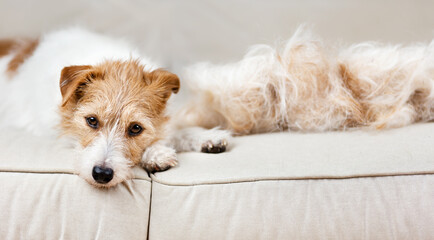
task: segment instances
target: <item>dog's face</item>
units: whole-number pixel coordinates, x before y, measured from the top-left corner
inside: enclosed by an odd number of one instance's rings
[[[60,109],[62,118],[61,127],[64,133],[75,137],[78,141],[79,155],[77,173],[91,184],[102,187],[111,187],[131,177],[131,167],[139,163],[145,149],[150,145],[161,138],[164,123],[168,120],[164,113],[166,103],[172,92],[177,92],[179,88],[179,79],[175,74],[162,70],[156,70],[149,72],[144,71],[144,67],[136,61],[108,61],[96,66],[75,66],[65,67],[61,72],[60,87],[63,99]]]

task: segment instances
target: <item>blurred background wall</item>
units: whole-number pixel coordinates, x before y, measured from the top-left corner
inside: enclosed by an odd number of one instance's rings
[[[434,0],[428,0],[267,0],[254,1],[250,0],[156,0],[152,1],[138,0],[76,0],[72,1],[52,0],[0,0],[0,37],[27,36],[37,36],[44,32],[73,25],[78,25],[111,35],[129,39],[144,52],[173,70],[197,61],[209,61],[220,63],[239,59],[247,50],[248,46],[261,43],[274,44],[289,37],[299,24],[306,23],[313,26],[314,31],[330,43],[337,42],[347,44],[362,41],[372,40],[395,43],[406,43],[414,41],[430,41],[434,36]]]

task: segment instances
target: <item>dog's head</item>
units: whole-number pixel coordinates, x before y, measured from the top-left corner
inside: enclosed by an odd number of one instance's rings
[[[131,167],[139,163],[145,149],[150,145],[161,138],[164,124],[168,119],[164,113],[166,103],[172,92],[177,93],[180,85],[178,77],[174,74],[164,70],[145,71],[143,66],[137,61],[107,61],[95,66],[86,65],[65,67],[61,73],[60,88],[63,99],[60,108],[62,118],[61,127],[63,133],[72,136],[78,140],[79,155],[78,174],[95,186],[104,187],[111,187],[131,177]]]

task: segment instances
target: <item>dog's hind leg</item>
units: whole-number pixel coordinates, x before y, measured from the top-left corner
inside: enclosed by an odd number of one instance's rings
[[[178,152],[185,152],[190,151],[210,153],[220,153],[226,151],[228,147],[228,143],[231,139],[231,135],[230,131],[218,129],[218,128],[209,129],[205,129],[200,127],[187,127],[189,128],[184,128],[177,131],[173,134],[170,140],[169,145],[173,147]]]

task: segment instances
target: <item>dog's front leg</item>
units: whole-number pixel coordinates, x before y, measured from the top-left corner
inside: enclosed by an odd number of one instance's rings
[[[229,142],[231,138],[231,134],[229,131],[216,128],[210,129],[206,129],[199,127],[188,127],[176,131],[170,140],[170,145],[174,147],[177,152],[186,152],[190,151],[210,153],[220,153],[226,151]]]
[[[216,128],[212,129],[206,129],[199,127],[190,127],[178,130],[168,138],[153,144],[146,149],[142,156],[141,165],[150,173],[166,170],[177,165],[178,162],[176,152],[186,152],[190,151],[210,153],[220,153],[226,151],[232,134],[226,130],[221,130]]]
[[[146,149],[142,156],[142,160],[141,161],[142,167],[150,173],[166,170],[177,165],[178,161],[175,149],[167,146],[161,142],[157,142],[147,148]]]

